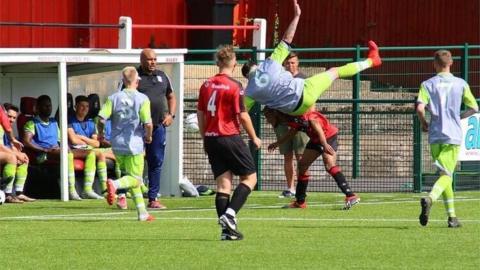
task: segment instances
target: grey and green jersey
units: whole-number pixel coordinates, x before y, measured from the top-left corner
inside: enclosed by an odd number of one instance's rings
[[[109,96],[99,113],[99,116],[105,120],[111,118],[111,139],[112,149],[115,154],[126,155],[136,155],[144,152],[144,143],[143,139],[144,135],[144,130],[142,124],[151,123],[150,101],[146,95],[141,93],[134,89],[124,89]]]
[[[296,108],[302,96],[304,88],[304,79],[300,78],[294,78],[290,72],[285,70],[282,64],[288,55],[290,48],[288,44],[282,41],[275,49],[271,56],[261,63],[259,65],[255,72],[250,74],[247,86],[245,90],[245,95],[262,104],[281,111],[285,113],[293,112]],[[247,108],[251,108],[251,105],[247,103]]]
[[[460,118],[462,101],[468,107],[478,110],[478,106],[468,84],[462,79],[454,76],[450,73],[440,73],[435,76],[427,80],[422,83],[419,92],[417,102],[425,104],[427,109],[430,113],[431,117],[429,128],[429,144],[451,144],[460,145],[462,141],[462,132],[460,124]]]

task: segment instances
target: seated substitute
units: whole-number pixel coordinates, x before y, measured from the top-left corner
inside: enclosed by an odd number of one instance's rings
[[[50,117],[52,112],[52,105],[50,97],[47,95],[40,95],[37,100],[37,109],[38,115],[31,120],[27,121],[24,127],[23,141],[25,145],[26,150],[32,153],[34,159],[31,162],[38,164],[43,164],[47,161],[60,162],[60,146],[59,148],[60,132],[58,122],[52,117]],[[75,176],[73,158],[73,154],[69,150],[68,157],[68,172],[69,198],[72,200],[82,200],[75,188]]]
[[[4,170],[4,179],[10,179],[6,185],[4,191],[6,195],[6,203],[15,203],[32,202],[36,200],[29,197],[23,193],[25,182],[27,178],[29,160],[28,156],[12,144],[8,135],[4,131],[2,127],[0,127],[0,136],[4,138],[0,142],[0,152],[9,155],[7,161],[11,159],[11,155],[15,156],[16,162],[16,170],[14,180],[9,175],[13,172],[11,172],[8,164]],[[9,103],[5,103],[4,107],[11,125],[15,124],[19,110],[17,107]],[[15,187],[15,194],[13,193],[14,189]]]
[[[27,179],[28,167],[28,157],[14,146],[12,144],[9,137],[0,125],[0,135],[3,139],[0,139],[0,162],[3,166],[3,171],[1,187],[5,194],[5,203],[15,203],[32,202],[36,200],[23,194],[23,188],[25,184],[25,180]],[[8,103],[5,103],[4,107],[0,109],[2,112],[4,108],[9,120],[9,124],[12,125],[17,118],[18,108]],[[13,189],[15,183],[15,194]]]
[[[87,117],[89,110],[89,101],[87,97],[83,95],[80,95],[75,98],[75,113],[69,117],[67,132],[71,150],[75,159],[81,159],[85,161],[84,174],[84,188],[82,196],[84,198],[97,199],[102,199],[104,198],[93,191],[93,186],[95,175],[95,171],[97,168],[97,175],[102,186],[102,190],[106,191],[107,168],[106,163],[106,156],[102,151],[94,149],[99,147],[100,143],[97,139],[97,134],[95,124],[93,119]]]

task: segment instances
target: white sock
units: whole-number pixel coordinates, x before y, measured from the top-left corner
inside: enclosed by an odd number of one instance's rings
[[[144,221],[149,217],[149,213],[148,212],[144,210],[145,211],[141,211],[141,213],[139,210],[138,216],[138,220],[140,221]]]
[[[118,189],[120,186],[120,181],[119,180],[116,180],[112,181],[113,184],[116,189]]]
[[[371,59],[369,62],[368,59],[365,59],[367,60],[357,62],[358,66],[360,70],[361,71],[365,70],[371,67],[372,64]]]
[[[233,217],[237,216],[236,215],[236,212],[231,208],[228,208],[225,213]]]

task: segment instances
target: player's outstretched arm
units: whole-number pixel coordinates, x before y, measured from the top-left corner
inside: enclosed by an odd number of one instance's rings
[[[467,118],[468,117],[478,112],[478,107],[476,108],[469,108],[462,113],[461,115],[461,119]]]
[[[80,137],[80,136],[75,133],[74,129],[69,127],[67,130],[67,134],[69,142],[74,145],[81,145],[85,144],[83,140]]]
[[[464,90],[463,101],[463,102],[467,108],[461,115],[461,119],[466,118],[478,112],[479,110],[479,108],[476,100],[471,91],[470,87],[467,84]]]
[[[144,136],[144,140],[146,144],[150,144],[152,141],[153,125],[150,121],[150,123],[145,123],[144,126],[145,133]]]
[[[301,10],[299,5],[297,2],[297,0],[293,0],[294,10],[294,17],[290,23],[282,38],[285,42],[290,43],[288,44],[292,43],[296,30],[299,20],[301,14]]]
[[[200,136],[201,134],[202,139],[204,139],[205,125],[205,115],[203,111],[199,110],[197,110],[197,119],[199,130]]]
[[[102,106],[101,110],[99,111],[96,125],[97,129],[97,138],[99,141],[103,141],[104,139],[106,120],[109,119],[113,111],[113,106],[112,102],[109,97],[104,104]]]
[[[102,117],[99,116],[97,120],[96,126],[97,130],[97,139],[100,141],[104,139],[105,121]]]
[[[325,153],[332,155],[336,154],[335,153],[335,151],[328,143],[325,134],[321,125],[320,122],[319,122],[315,120],[309,120],[309,122],[310,124],[317,134],[319,138],[320,142],[321,145],[323,146]]]
[[[270,152],[274,151],[277,147],[289,141],[297,134],[298,130],[294,129],[295,128],[290,128],[288,132],[275,142],[269,145],[268,147],[268,151]]]
[[[422,130],[425,132],[427,132],[429,127],[428,126],[428,122],[426,121],[425,112],[425,104],[421,103],[418,103],[416,107],[416,112],[418,117],[421,124]]]

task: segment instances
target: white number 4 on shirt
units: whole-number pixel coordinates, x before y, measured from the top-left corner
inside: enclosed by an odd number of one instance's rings
[[[211,112],[211,116],[213,117],[215,116],[216,108],[215,101],[216,99],[216,95],[217,91],[214,91],[210,97],[210,98],[208,102],[207,110]]]

